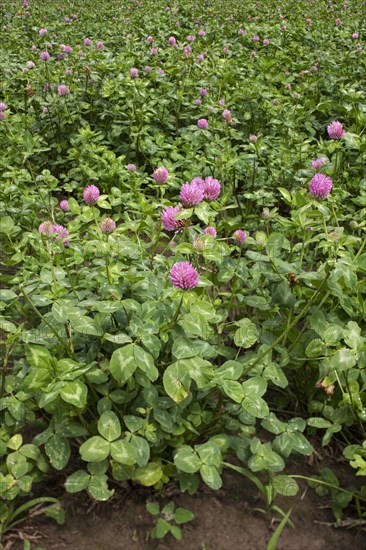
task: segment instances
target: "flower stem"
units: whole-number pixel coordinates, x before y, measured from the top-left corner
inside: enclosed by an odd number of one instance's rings
[[[178,306],[172,319],[169,325],[168,329],[170,330],[174,325],[179,315],[180,310],[183,302],[183,296],[182,296]]]
[[[281,334],[265,351],[260,354],[257,358],[243,373],[246,374],[265,358],[268,353],[285,338],[292,328],[304,317],[319,294],[323,289],[330,275],[330,271],[326,276],[317,290],[309,300],[303,309],[295,318],[286,328]],[[241,349],[240,347],[238,351]]]
[[[107,279],[109,284],[111,285],[113,282],[110,272],[109,266],[108,249],[107,247],[107,249],[105,259],[106,271]],[[107,235],[107,243],[108,245],[108,241],[109,235]]]
[[[77,300],[78,300],[78,298],[73,282],[71,275],[70,269],[66,258],[65,250],[63,248],[62,254],[65,267],[68,277],[71,288],[74,295]]]
[[[67,353],[67,354],[70,358],[70,354],[69,349],[67,345],[61,337],[56,330],[48,321],[39,311],[34,305],[30,298],[21,285],[19,289],[21,293],[29,304],[33,310],[37,315],[44,323],[50,329],[57,339],[65,349]]]

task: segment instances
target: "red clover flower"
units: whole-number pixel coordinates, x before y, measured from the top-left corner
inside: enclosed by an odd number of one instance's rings
[[[205,119],[199,119],[197,122],[197,126],[202,129],[207,129],[208,127],[208,121]]]
[[[194,206],[200,204],[204,198],[204,193],[202,187],[194,183],[188,183],[183,184],[180,193],[180,197],[184,206]]]
[[[113,232],[116,228],[116,224],[113,219],[112,219],[108,217],[101,222],[100,227],[101,231],[105,234],[109,234]]]
[[[100,195],[100,192],[98,188],[94,185],[90,185],[85,188],[83,192],[83,196],[84,200],[87,205],[94,205],[97,201]]]
[[[178,262],[171,268],[170,273],[171,282],[175,287],[180,289],[187,290],[195,288],[199,284],[199,279],[198,274],[195,268],[188,262]]]
[[[164,167],[159,167],[154,171],[153,176],[154,180],[158,183],[163,184],[167,182],[169,173],[168,174],[168,170]]]
[[[64,212],[66,212],[70,211],[70,208],[67,199],[64,199],[60,201],[59,206]]]
[[[185,224],[185,220],[175,220],[176,214],[182,210],[182,206],[179,204],[175,207],[168,207],[163,211],[162,216],[162,221],[164,229],[168,231],[177,231],[182,228]]]
[[[323,174],[317,172],[313,177],[310,182],[310,187],[309,189],[312,196],[319,199],[324,199],[328,197],[331,191],[333,183],[331,179]]]
[[[245,242],[246,238],[246,234],[243,230],[239,229],[235,231],[233,236],[235,240],[238,244],[241,244]]]
[[[209,176],[205,178],[202,188],[204,199],[208,200],[209,201],[216,200],[220,194],[221,189],[221,185],[219,181],[219,180],[213,178]]]
[[[327,131],[330,138],[333,139],[337,140],[342,138],[345,134],[345,130],[343,128],[343,124],[338,121],[334,121],[327,126]]]

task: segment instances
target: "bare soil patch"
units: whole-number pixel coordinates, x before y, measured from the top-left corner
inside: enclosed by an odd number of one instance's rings
[[[114,496],[106,503],[93,502],[85,494],[65,495],[61,498],[63,505],[67,511],[67,518],[64,526],[59,526],[44,516],[29,518],[18,533],[12,535],[7,546],[13,550],[21,550],[22,544],[21,539],[29,537],[35,545],[50,550],[62,550],[66,548],[74,550],[175,550],[264,550],[281,518],[266,516],[254,509],[266,507],[255,486],[238,474],[229,472],[224,474],[224,488],[215,493],[202,485],[195,496],[183,494],[173,485],[167,488],[168,495],[162,497],[162,504],[172,500],[179,506],[187,508],[195,514],[195,519],[183,527],[183,539],[177,542],[170,534],[163,540],[154,540],[149,536],[155,522],[146,509],[146,502],[155,500],[153,492],[138,485],[133,486],[126,483],[123,487],[117,487]],[[356,527],[345,529],[332,526],[333,518],[328,502],[318,497],[312,490],[308,489],[305,482],[300,482],[301,490],[296,497],[278,499],[277,503],[286,512],[292,507],[291,519],[295,527],[285,526],[276,550],[329,550],[361,549],[366,547],[366,531]],[[318,469],[297,461],[297,466],[289,469],[295,473],[300,471],[305,475],[316,475]],[[346,466],[336,464],[337,476],[346,484],[351,475]],[[61,484],[44,488],[43,494],[56,494],[61,491]]]

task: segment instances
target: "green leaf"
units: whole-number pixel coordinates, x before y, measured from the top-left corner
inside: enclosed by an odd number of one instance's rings
[[[177,468],[183,472],[191,474],[196,472],[201,468],[202,463],[199,457],[195,451],[189,446],[181,446],[177,451],[174,457],[174,462]]]
[[[275,363],[272,362],[267,365],[264,370],[262,375],[265,380],[269,380],[273,382],[277,386],[281,388],[286,388],[288,385],[288,381],[281,367],[280,367]]]
[[[134,373],[137,367],[137,364],[135,360],[134,349],[134,344],[129,344],[114,351],[111,357],[110,364],[110,370],[113,376],[117,382],[121,385],[125,384],[127,380],[129,380]]]
[[[153,530],[152,535],[153,533],[153,538],[164,538],[166,534],[170,532],[171,528],[171,525],[165,520],[161,518],[159,518],[155,527]]]
[[[249,468],[254,472],[265,470],[272,472],[277,472],[283,470],[285,464],[281,456],[274,451],[272,449],[271,443],[262,444],[258,438],[254,438],[251,442],[251,449],[253,456],[249,458],[248,464]],[[281,438],[282,434],[275,439]]]
[[[312,417],[307,420],[308,425],[315,428],[321,429],[330,427],[332,424],[330,421],[320,417]]]
[[[102,328],[99,326],[95,320],[89,317],[84,316],[77,319],[71,320],[71,325],[73,329],[77,332],[85,335],[102,336],[104,332]]]
[[[189,376],[196,382],[198,388],[204,388],[210,381],[213,377],[213,368],[210,362],[201,358],[197,356],[195,357],[179,360],[178,362],[184,371],[188,372]]]
[[[79,380],[75,380],[73,381],[65,382],[62,387],[60,391],[61,396],[64,401],[73,405],[79,408],[85,407],[87,400],[88,388],[84,383]]]
[[[159,373],[157,369],[154,364],[154,360],[151,354],[146,351],[142,348],[134,344],[134,356],[136,365],[145,373],[151,382],[153,382],[157,380]]]
[[[295,432],[297,431],[302,432],[305,430],[306,426],[306,422],[303,418],[297,417],[293,418],[291,418],[287,423],[287,431],[291,432]]]
[[[281,194],[284,199],[284,200],[290,207],[292,204],[292,198],[290,193],[286,188],[278,187],[277,189]]]
[[[26,457],[17,451],[12,453],[7,456],[6,460],[6,464],[10,473],[15,479],[19,479],[25,475],[28,471],[28,465]]]
[[[195,494],[199,486],[199,476],[196,474],[189,474],[182,472],[180,472],[179,476],[179,480],[180,488],[181,492],[187,492],[191,495]]]
[[[191,382],[191,379],[187,371],[188,369],[178,361],[167,367],[164,373],[163,378],[163,382],[164,388],[167,394],[177,403],[179,403],[185,399],[189,394],[189,390]]]
[[[195,445],[195,450],[198,454],[203,464],[214,466],[218,469],[222,466],[222,460],[221,451],[217,444],[211,441],[200,445]]]
[[[184,209],[180,211],[174,216],[174,220],[183,220],[188,219],[192,216],[193,212],[193,211],[192,207],[191,209]]]
[[[242,408],[248,413],[256,418],[265,418],[269,413],[269,408],[265,400],[259,397],[246,397],[242,402]]]
[[[80,207],[77,201],[72,197],[68,198],[68,203],[70,210],[73,214],[79,215],[81,211]]]
[[[216,377],[221,379],[236,380],[242,375],[243,369],[243,365],[240,363],[233,360],[230,360],[225,362],[222,366],[217,369],[215,369],[214,373]]]
[[[312,446],[301,432],[294,432],[290,434],[287,434],[290,436],[292,443],[292,449],[303,455],[309,456],[313,451],[313,447]]]
[[[215,314],[215,310],[214,306],[210,303],[205,301],[199,300],[192,305],[190,309],[191,313],[198,313],[201,317],[205,318],[208,322],[214,322]]]
[[[104,335],[104,339],[113,343],[118,344],[123,344],[131,342],[131,336],[130,338],[127,334],[121,333],[117,334],[113,334],[105,333]]]
[[[3,233],[9,235],[14,227],[14,222],[11,217],[7,216],[1,216],[0,219],[0,233]]]
[[[10,439],[7,443],[7,447],[11,449],[16,451],[17,450],[21,447],[23,442],[23,436],[22,438],[21,434],[15,434],[15,435],[10,438]]]
[[[194,210],[197,217],[207,225],[208,225],[212,216],[212,210],[208,203],[204,202],[203,202],[196,206]]]
[[[30,364],[38,369],[47,369],[51,370],[52,366],[52,357],[50,353],[46,347],[35,345],[26,345],[26,354],[27,360]]]
[[[17,297],[16,293],[13,291],[9,289],[0,289],[0,301],[4,301],[4,302],[12,300]]]
[[[244,397],[244,392],[242,386],[239,382],[231,380],[224,379],[221,383],[220,381],[220,386],[227,396],[237,403],[241,403]]]
[[[132,435],[130,441],[131,445],[135,448],[136,454],[136,459],[138,466],[142,467],[147,465],[150,457],[150,447],[148,443],[144,438],[134,435]]]
[[[349,321],[347,324],[347,329],[344,333],[344,340],[347,345],[355,350],[359,349],[364,344],[365,340],[361,335],[361,329],[357,323],[353,321]]]
[[[62,525],[65,523],[66,513],[64,509],[62,507],[60,503],[58,503],[44,508],[43,507],[42,511],[45,515],[46,516],[51,518],[55,520],[56,521],[58,525]]]
[[[313,339],[308,345],[305,350],[305,355],[310,358],[323,356],[327,354],[327,348],[325,344],[319,339]]]
[[[59,323],[63,324],[70,321],[77,323],[83,315],[85,315],[86,311],[78,307],[74,307],[65,301],[59,300],[58,302],[54,302],[52,309],[52,314],[55,320]]]
[[[38,447],[36,445],[32,444],[24,444],[18,451],[26,457],[32,459],[36,461],[40,458],[40,451]]]
[[[198,337],[207,340],[208,336],[210,330],[209,325],[206,319],[199,314],[190,312],[182,316],[178,324],[183,327],[187,337]]]
[[[277,436],[274,440],[273,443],[273,447],[275,451],[281,454],[281,456],[285,457],[286,458],[291,454],[292,450],[292,440],[291,435],[286,432],[283,432]]]
[[[178,507],[175,511],[174,515],[174,519],[177,524],[180,525],[188,522],[193,520],[195,516],[194,515],[191,511],[181,507]]]
[[[105,411],[100,417],[98,421],[98,430],[101,436],[105,438],[107,441],[111,442],[119,438],[121,434],[121,427],[120,422],[117,415],[112,411]]]
[[[255,308],[261,311],[264,311],[270,309],[270,306],[268,301],[269,300],[262,296],[247,296],[243,299],[243,303],[244,303],[250,307]]]
[[[79,451],[82,459],[88,462],[101,461],[108,457],[110,450],[110,443],[101,437],[99,436],[93,436],[81,445]]]
[[[292,294],[290,284],[286,279],[280,283],[275,283],[270,286],[270,290],[272,298],[274,304],[288,308],[292,308],[296,302],[296,298],[294,294]],[[281,262],[275,259],[274,261],[277,265]],[[285,273],[289,273],[289,269],[286,269]]]
[[[335,423],[337,424],[334,424],[327,429],[322,439],[322,446],[326,446],[329,442],[334,434],[341,431],[343,429],[341,424]]]
[[[135,480],[139,481],[142,485],[147,486],[152,486],[159,482],[163,475],[163,471],[160,465],[156,463],[152,462],[141,468],[137,468],[134,477]]]
[[[143,418],[131,415],[124,415],[123,417],[123,421],[128,430],[133,433],[138,431],[139,430],[143,428],[144,422]]]
[[[299,487],[297,483],[294,479],[287,475],[280,475],[272,478],[272,482],[276,492],[284,496],[294,496],[299,492]]]
[[[45,445],[45,451],[49,459],[51,464],[56,470],[60,470],[64,469],[68,462],[70,458],[71,453],[69,444],[67,438],[57,435],[53,435],[48,440]]]
[[[222,480],[218,470],[213,466],[203,464],[200,469],[200,474],[203,480],[207,486],[214,490],[219,490],[222,486]]]
[[[353,367],[357,363],[358,355],[355,350],[353,350],[346,348],[342,348],[337,351],[330,359],[331,365],[336,371],[341,372],[348,370]]]
[[[266,391],[267,387],[267,383],[263,378],[257,377],[253,377],[242,383],[242,386],[246,397],[258,396],[262,396]]]
[[[158,515],[160,511],[160,507],[158,503],[147,503],[146,506],[147,511],[154,516]]]
[[[173,535],[176,540],[181,540],[182,536],[182,532],[180,528],[176,525],[171,525],[170,527],[170,531],[172,535]]]
[[[269,257],[273,260],[280,257],[280,252],[283,247],[285,239],[282,233],[271,233],[267,241],[266,247],[266,251]]]
[[[102,474],[100,475],[92,475],[89,480],[88,489],[89,494],[96,500],[101,501],[106,501],[114,495],[114,490],[109,490],[107,483],[108,479],[107,475]]]
[[[273,534],[266,548],[266,550],[276,550],[278,541],[283,530],[289,520],[290,516],[292,512],[292,508],[290,508],[290,509],[283,518]]]
[[[107,471],[109,467],[109,460],[107,459],[102,460],[104,461],[96,462],[90,462],[87,464],[87,468],[88,472],[92,475],[96,475],[105,474]]]
[[[162,514],[171,516],[173,514],[175,507],[173,500],[165,505],[164,506],[161,511]]]
[[[108,201],[105,200],[100,197],[99,196],[97,203],[98,206],[103,209],[106,209],[110,210],[112,208]]]
[[[286,429],[286,423],[279,420],[274,413],[271,412],[262,422],[262,427],[264,428],[271,433],[277,435],[285,431]]]
[[[59,504],[59,502],[56,498],[50,497],[38,497],[28,501],[20,506],[18,506],[11,516],[11,520],[13,523],[13,520],[19,516],[21,516],[25,512],[38,505],[42,503],[55,503]],[[14,523],[11,524],[14,525]]]
[[[110,453],[113,459],[122,464],[131,465],[135,464],[137,461],[136,451],[134,446],[130,443],[124,440],[120,439],[120,440],[111,442],[111,448]]]
[[[236,346],[241,347],[245,349],[250,348],[253,344],[257,342],[258,338],[258,332],[255,324],[246,318],[241,320],[237,323],[239,326],[234,335],[234,342]]]
[[[172,352],[173,356],[177,359],[182,359],[192,357],[199,356],[203,358],[212,357],[214,353],[213,348],[208,343],[198,339],[190,339],[182,337],[179,337],[173,341]]]

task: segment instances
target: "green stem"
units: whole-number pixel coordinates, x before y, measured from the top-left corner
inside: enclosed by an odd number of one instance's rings
[[[336,490],[343,493],[350,494],[354,497],[356,497],[360,500],[364,502],[366,502],[366,498],[361,497],[359,494],[355,495],[356,494],[352,491],[344,489],[338,486],[318,479],[301,475],[289,474],[289,478],[290,477],[294,479],[302,479],[304,480],[313,482]]]
[[[99,227],[96,215],[96,210],[93,205],[92,207],[93,215],[95,224],[98,232],[99,234]]]
[[[167,331],[168,332],[172,329],[178,317],[183,301],[183,296],[182,296],[179,303],[177,308],[173,316],[171,321],[168,326]],[[167,340],[162,347],[160,352],[159,357],[162,357],[166,349],[169,340],[169,336]]]
[[[9,349],[6,349],[5,355],[2,367],[1,386],[0,394],[0,398],[3,397],[5,387],[5,383],[7,372],[8,358],[9,360],[10,353]]]
[[[334,206],[332,202],[330,204],[333,216],[335,220],[335,222],[337,226],[338,228],[339,226],[339,224],[337,216],[335,212]]]
[[[232,289],[229,300],[228,306],[228,310],[230,310],[231,309],[233,304],[232,305],[234,294],[234,289],[236,281],[238,276],[238,272],[240,265],[241,254],[242,250],[240,246],[239,247],[239,254],[237,264],[233,278],[233,281],[231,285]]]
[[[66,259],[65,249],[64,248],[62,252],[63,256],[63,259],[65,267],[68,277],[71,288],[74,295],[77,300],[78,300],[78,296],[77,296],[76,292],[71,275],[70,269]]]
[[[177,308],[173,317],[169,325],[168,330],[170,330],[174,325],[178,317],[183,301],[183,296],[182,296]]]
[[[65,329],[67,337],[67,343],[70,354],[72,357],[74,354],[74,349],[72,340],[72,336],[70,328],[70,323],[68,322],[66,322],[64,326],[65,326]]]
[[[303,309],[295,318],[286,328],[276,340],[269,346],[267,350],[261,353],[254,362],[243,373],[246,374],[262,361],[265,356],[277,345],[283,340],[294,326],[298,323],[301,318],[305,316],[314,301],[319,294],[322,290],[328,279],[330,275],[330,271],[323,281],[318,289],[313,295],[307,303]],[[241,349],[240,347],[238,351]]]
[[[361,254],[366,243],[366,239],[364,239],[359,250],[356,255],[354,259],[354,260],[358,259],[358,258]]]
[[[109,262],[108,253],[109,251],[107,247],[107,249],[105,259],[106,271],[107,279],[109,284],[111,285],[113,282],[110,272],[109,267]],[[107,235],[107,243],[108,245],[108,241],[109,235]]]
[[[67,352],[67,355],[70,357],[69,349],[67,345],[55,329],[48,321],[39,311],[34,305],[27,293],[24,290],[22,286],[20,286],[19,289],[21,293],[29,304],[33,310],[37,315],[52,332]]]
[[[306,232],[307,231],[303,230],[302,239],[302,245],[300,259],[299,272],[302,268],[302,266],[305,249],[306,241],[305,236],[306,238]]]
[[[290,346],[288,350],[289,354],[291,352],[306,329],[308,324],[308,319],[307,319],[298,335],[294,341]],[[327,292],[315,310],[314,313],[319,310],[328,298],[332,292],[328,291]]]
[[[329,242],[329,237],[324,214],[322,214],[322,218],[324,231],[326,238],[327,242]]]

